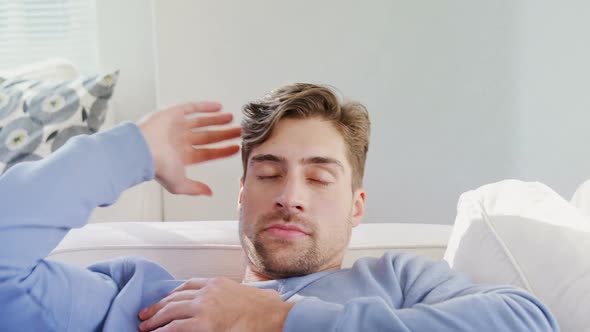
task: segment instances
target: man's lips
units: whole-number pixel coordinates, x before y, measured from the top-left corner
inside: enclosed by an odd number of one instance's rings
[[[310,232],[297,225],[283,224],[272,224],[264,228],[264,232],[265,232],[275,237],[286,238],[291,238],[310,235]]]

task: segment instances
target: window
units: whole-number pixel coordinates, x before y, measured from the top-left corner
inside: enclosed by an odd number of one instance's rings
[[[0,69],[7,69],[52,58],[66,58],[76,65],[81,72],[86,73],[95,71],[98,66],[98,54],[96,20],[96,0],[0,0]]]

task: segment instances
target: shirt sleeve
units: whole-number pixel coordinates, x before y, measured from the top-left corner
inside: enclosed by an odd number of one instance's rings
[[[317,298],[308,298],[296,303],[286,319],[284,331],[382,331],[409,332],[428,331],[447,332],[476,331],[480,332],[493,331],[559,331],[557,323],[547,308],[539,301],[525,291],[509,287],[496,287],[475,285],[462,275],[451,270],[445,262],[434,262],[422,257],[386,254],[381,260],[381,264],[388,264],[395,280],[391,280],[392,297],[399,296],[403,298],[399,308],[394,308],[390,303],[395,302],[400,303],[399,299],[386,299],[379,297],[356,298],[343,304],[328,303]]]
[[[147,144],[138,127],[131,123],[124,123],[110,130],[92,135],[75,137],[57,151],[43,160],[18,164],[6,172],[0,179],[0,308],[0,326],[8,331],[71,331],[73,322],[80,323],[79,330],[90,331],[100,329],[111,302],[118,292],[118,284],[106,274],[51,261],[45,259],[71,228],[81,227],[86,224],[93,209],[98,206],[104,206],[114,203],[125,189],[154,177],[153,161]]]

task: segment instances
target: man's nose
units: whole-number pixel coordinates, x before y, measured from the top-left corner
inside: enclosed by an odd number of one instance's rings
[[[281,209],[287,210],[288,212],[295,213],[300,213],[306,210],[304,187],[303,185],[299,183],[297,179],[292,179],[286,179],[283,185],[275,200],[275,207]]]

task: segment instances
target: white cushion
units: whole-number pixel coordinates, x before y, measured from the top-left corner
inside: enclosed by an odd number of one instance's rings
[[[546,304],[556,317],[563,331],[587,331],[590,327],[590,261],[590,224],[578,210],[544,184],[507,180],[464,193],[459,200],[457,217],[445,256],[451,267],[470,276],[476,283],[495,284],[510,284],[528,290]]]
[[[577,208],[586,216],[590,219],[590,180],[587,180],[578,187],[571,199],[571,204]]]
[[[177,278],[225,276],[241,282],[243,274],[243,257],[238,234],[238,221],[200,221],[198,222],[125,222],[90,224],[80,229],[72,230],[49,256],[50,259],[86,266],[95,262],[120,256],[142,256],[160,263]],[[442,259],[451,230],[450,225],[402,224],[362,224],[353,230],[350,248],[345,257],[344,266],[350,266],[357,258],[365,256],[379,256],[388,250],[398,250],[431,257],[438,260]]]

